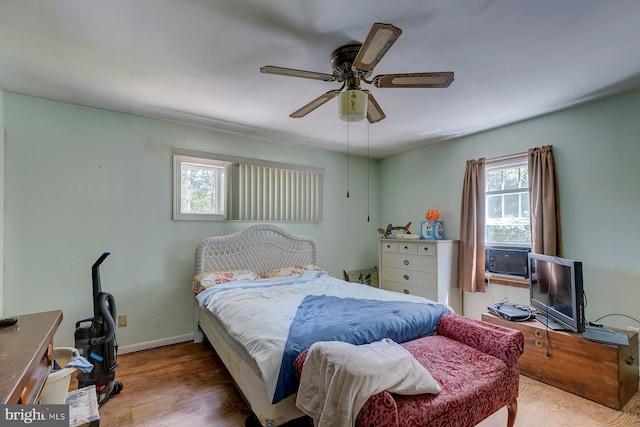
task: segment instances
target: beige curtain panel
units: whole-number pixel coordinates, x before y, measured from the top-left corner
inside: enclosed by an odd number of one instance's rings
[[[485,175],[485,158],[475,160],[467,160],[462,193],[459,254],[458,267],[458,289],[469,292],[485,292]]]
[[[530,208],[532,247],[532,252],[555,256],[561,256],[561,239],[558,183],[552,145],[528,149],[528,168],[530,184]]]

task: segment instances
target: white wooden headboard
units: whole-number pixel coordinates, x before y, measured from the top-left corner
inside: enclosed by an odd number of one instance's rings
[[[317,245],[314,238],[292,234],[272,224],[257,224],[249,227],[237,233],[224,236],[214,236],[206,238],[197,246],[195,256],[195,274],[205,271],[230,270],[248,270],[261,274],[274,269],[298,265],[317,264]]]

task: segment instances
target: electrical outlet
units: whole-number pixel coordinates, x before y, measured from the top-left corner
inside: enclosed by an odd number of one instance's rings
[[[627,328],[629,331],[633,331],[639,333],[640,335],[640,328],[631,326],[628,326]]]
[[[128,315],[124,314],[125,315],[119,315],[118,318],[118,327],[126,327],[128,323]]]

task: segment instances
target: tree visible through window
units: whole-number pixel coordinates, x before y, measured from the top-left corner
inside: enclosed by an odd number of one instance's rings
[[[223,219],[225,214],[225,163],[220,161],[182,156],[174,156],[174,164],[176,192],[176,196],[179,200],[179,207],[176,203],[174,215],[175,219]]]
[[[505,245],[531,246],[529,194],[529,179],[527,161],[526,159],[514,163],[494,165],[487,165],[485,172],[485,202],[486,210],[485,245]]]
[[[183,162],[181,165],[181,212],[185,213],[206,214],[222,214],[224,211],[224,168],[213,166]]]

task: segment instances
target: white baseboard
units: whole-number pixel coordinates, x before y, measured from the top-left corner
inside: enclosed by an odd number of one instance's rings
[[[193,341],[194,334],[192,333],[183,335],[151,341],[135,344],[123,346],[118,346],[118,354],[125,354],[160,347],[180,343],[189,341]]]

